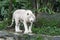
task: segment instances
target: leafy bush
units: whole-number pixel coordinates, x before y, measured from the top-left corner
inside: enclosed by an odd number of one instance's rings
[[[1,21],[0,24],[0,30],[2,30],[6,28],[8,24],[6,21]]]
[[[33,29],[32,29],[34,33],[41,34],[54,35],[60,35],[60,29],[59,25],[60,27],[59,23],[60,25],[59,21],[52,19],[54,20],[47,20],[43,18],[41,20],[40,18],[37,22],[37,24],[38,22],[37,27],[33,27]]]
[[[51,14],[55,14],[55,12],[54,11],[50,9],[46,6],[44,7],[45,6],[42,7],[37,10],[38,12],[42,12]]]

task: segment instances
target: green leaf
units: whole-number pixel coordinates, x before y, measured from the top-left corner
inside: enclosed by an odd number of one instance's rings
[[[4,7],[2,7],[1,10],[1,15],[4,15]]]

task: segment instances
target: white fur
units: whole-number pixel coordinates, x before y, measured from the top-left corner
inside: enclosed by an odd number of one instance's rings
[[[24,33],[32,33],[32,30],[31,30],[33,22],[35,21],[35,16],[32,12],[31,10],[17,9],[19,10],[16,10],[13,14],[12,22],[10,26],[12,26],[12,25],[15,20],[15,31],[17,32],[21,32],[23,31],[19,29],[20,23],[19,25],[19,21],[23,23],[24,25],[25,30]],[[27,22],[28,22],[32,23],[30,25],[28,29]]]

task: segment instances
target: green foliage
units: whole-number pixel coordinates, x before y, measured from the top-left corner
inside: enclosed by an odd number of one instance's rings
[[[33,29],[32,29],[34,33],[41,34],[54,35],[60,35],[60,27],[58,25],[60,24],[59,21],[53,20],[55,19],[51,20],[47,20],[43,18],[41,19],[39,19],[38,22],[37,28],[33,27]]]
[[[7,6],[9,2],[9,0],[3,0],[5,1],[0,1],[0,8],[4,6]]]
[[[56,12],[60,11],[59,7],[58,9],[60,2],[59,0],[40,0],[38,5],[40,4],[40,6],[38,6],[38,8],[37,12],[38,10],[38,12],[42,12],[50,14],[55,14],[55,12]],[[55,4],[56,4],[56,5],[55,6]],[[58,5],[58,6],[57,7],[57,5]],[[58,10],[58,11],[57,11],[57,10]]]
[[[44,7],[45,6],[42,7],[36,11],[41,12],[52,14],[56,14],[55,13],[54,11],[50,9],[46,6]]]
[[[8,23],[5,21],[0,21],[0,30],[5,29],[7,27]]]
[[[58,1],[60,2],[60,0],[55,0]]]

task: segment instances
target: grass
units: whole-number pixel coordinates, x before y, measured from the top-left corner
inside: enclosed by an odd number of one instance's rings
[[[60,26],[59,28],[60,24],[59,21],[53,19],[53,20],[40,19],[37,21],[37,26],[33,26],[32,31],[33,29],[33,32],[37,34],[41,34],[52,35],[60,35]]]
[[[8,25],[7,21],[0,21],[0,30],[1,30],[5,29]]]

